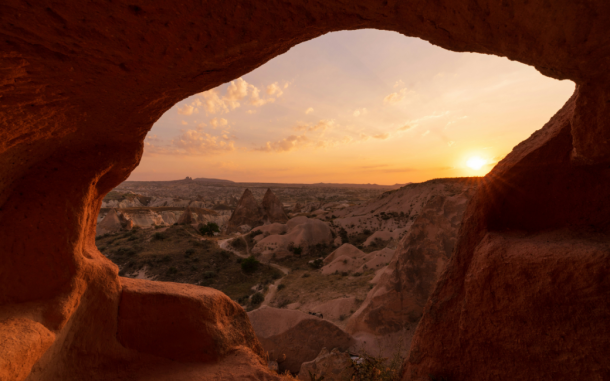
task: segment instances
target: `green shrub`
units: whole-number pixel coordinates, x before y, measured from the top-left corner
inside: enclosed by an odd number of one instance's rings
[[[303,248],[299,246],[295,247],[292,247],[291,250],[295,255],[301,255],[303,251]]]
[[[200,226],[199,231],[201,235],[208,236],[213,236],[215,232],[219,233],[220,231],[218,224],[217,224],[213,222],[209,222],[205,225]]]
[[[261,304],[264,300],[264,296],[262,293],[258,292],[253,295],[252,296],[250,300],[252,305],[257,305]]]
[[[279,284],[277,288],[278,290],[279,291],[287,287],[286,286],[286,285],[282,283],[283,284]]]
[[[247,273],[251,273],[255,272],[258,268],[260,264],[261,263],[252,256],[251,256],[247,258],[246,258],[241,261],[241,267],[243,271]]]

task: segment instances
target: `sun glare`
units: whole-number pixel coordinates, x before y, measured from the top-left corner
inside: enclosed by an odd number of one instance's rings
[[[473,157],[469,158],[466,164],[466,165],[472,169],[476,170],[480,170],[487,162],[486,160],[476,156]]]

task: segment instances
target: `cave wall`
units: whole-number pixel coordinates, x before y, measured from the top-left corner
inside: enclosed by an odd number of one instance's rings
[[[574,97],[550,123],[561,127],[547,128],[522,145],[487,176],[490,186],[482,187],[469,206],[456,251],[427,308],[416,336],[417,350],[406,368],[405,378],[419,379],[428,371],[450,372],[451,363],[444,345],[429,345],[433,327],[458,332],[461,325],[459,306],[465,303],[465,280],[472,272],[473,253],[486,251],[478,246],[497,231],[522,230],[529,234],[585,227],[600,230],[607,215],[604,200],[606,170],[610,157],[609,78],[610,54],[610,3],[605,1],[405,0],[333,0],[181,1],[55,1],[44,4],[18,0],[7,0],[0,3],[0,299],[0,379],[94,379],[113,369],[113,376],[127,372],[115,364],[146,363],[132,372],[143,372],[152,364],[163,364],[167,377],[176,372],[175,361],[127,348],[116,339],[122,287],[117,268],[96,250],[94,238],[96,218],[104,195],[129,176],[141,158],[144,137],[156,120],[178,101],[241,76],[297,44],[331,31],[370,28],[389,30],[421,38],[446,49],[499,55],[534,66],[545,75],[578,83]],[[253,360],[260,354],[257,344],[245,339],[243,348]],[[181,366],[194,374],[214,372],[208,365]],[[456,379],[467,379],[471,366],[451,374]],[[465,342],[450,337],[446,348],[462,348]],[[441,326],[430,325],[439,312],[445,317]],[[450,303],[438,303],[447,292],[453,295]],[[510,294],[515,300],[525,289],[515,288]],[[506,356],[507,363],[516,362],[517,357]]]

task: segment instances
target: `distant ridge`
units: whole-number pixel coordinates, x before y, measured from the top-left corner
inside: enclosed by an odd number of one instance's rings
[[[210,184],[215,184],[227,186],[239,186],[256,188],[261,187],[275,187],[279,186],[288,187],[315,187],[338,188],[350,188],[373,189],[381,189],[388,190],[397,189],[409,184],[409,183],[389,185],[367,184],[335,183],[326,183],[322,182],[310,184],[292,183],[277,183],[255,182],[236,182],[229,180],[210,178],[197,178],[193,179],[189,177],[185,179],[177,180],[158,180],[145,181],[129,180],[124,182],[123,184],[137,183],[142,184],[148,183],[151,184],[159,184],[164,183],[168,184],[175,183],[187,183]]]

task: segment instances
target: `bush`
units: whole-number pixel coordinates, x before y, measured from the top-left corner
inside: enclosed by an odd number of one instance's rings
[[[255,272],[258,268],[260,264],[261,263],[252,256],[251,256],[247,258],[246,258],[241,261],[241,267],[243,271],[247,273],[251,273]]]
[[[302,278],[310,277],[311,275],[308,273],[304,273],[302,276]]]
[[[213,271],[207,271],[203,274],[203,278],[205,279],[209,279],[214,278],[217,276],[217,273]]]
[[[258,292],[253,295],[252,296],[250,300],[252,305],[257,305],[261,304],[264,300],[264,296],[262,293]]]
[[[200,226],[199,231],[201,235],[213,236],[215,232],[219,233],[220,231],[218,224],[217,224],[213,222],[209,222],[205,225]]]
[[[165,240],[167,238],[163,233],[157,232],[158,233],[154,233],[152,237],[155,240]]]
[[[170,276],[173,275],[174,275],[178,273],[178,269],[175,267],[171,267],[167,270],[166,275]]]
[[[287,287],[286,286],[286,285],[282,283],[283,284],[279,284],[277,288],[278,290],[279,291]]]
[[[310,266],[315,269],[319,269],[324,266],[323,261],[323,259],[322,258],[318,258],[308,263],[309,265]]]
[[[295,255],[301,255],[303,251],[303,248],[299,246],[295,247],[292,247],[291,250]]]
[[[138,239],[139,238],[134,235],[132,235],[126,240],[130,241],[134,241]]]
[[[262,232],[261,230],[254,230],[250,232],[249,235],[252,238],[263,233]]]
[[[166,255],[159,260],[161,262],[171,262],[172,260],[171,256],[167,255]]]
[[[195,250],[191,248],[192,249],[187,249],[185,252],[185,257],[187,258],[194,254],[195,254],[196,251]]]

